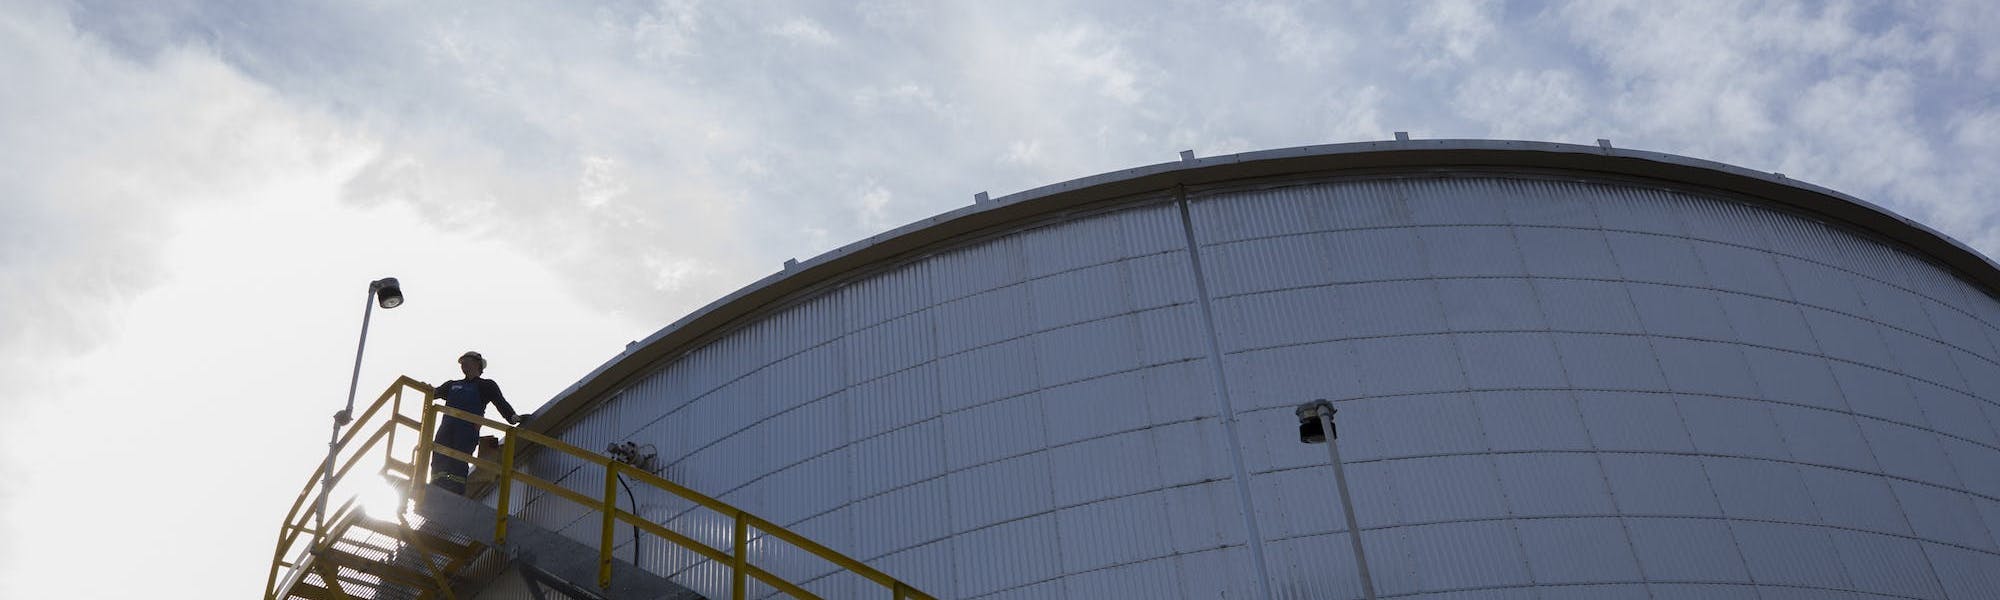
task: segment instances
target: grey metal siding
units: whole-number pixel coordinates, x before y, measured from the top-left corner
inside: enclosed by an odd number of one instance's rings
[[[1922,598],[1991,597],[2000,563],[2000,329],[2000,302],[1946,271],[1869,236],[1742,200],[1663,185],[1520,176],[1433,174],[1191,190],[1188,204],[1241,446],[1231,448],[1221,422],[1191,260],[1172,197],[951,244],[801,298],[694,348],[599,406],[563,436],[588,448],[630,438],[659,447],[669,477],[793,528],[946,598],[1255,597],[1246,518],[1258,525],[1271,591],[1281,599],[1361,596],[1323,449],[1297,443],[1292,407],[1317,397],[1335,400],[1361,534],[1378,592],[1395,597],[1717,597],[1848,592]],[[727,589],[726,570],[650,542],[645,566],[712,595]],[[639,510],[726,546],[727,519],[646,495]],[[597,524],[558,500],[529,496],[526,517],[593,540]],[[801,578],[832,574],[831,567],[769,543],[756,560]],[[593,493],[603,472],[541,456],[529,469]],[[844,575],[826,575],[807,586],[843,598],[869,588]],[[1248,507],[1231,480],[1234,459],[1250,472]]]

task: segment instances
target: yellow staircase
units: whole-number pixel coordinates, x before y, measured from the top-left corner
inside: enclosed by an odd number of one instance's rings
[[[825,570],[801,575],[797,566],[756,565],[756,556],[816,557],[822,564],[879,587],[879,592],[895,600],[935,600],[908,584],[766,520],[645,471],[538,433],[520,429],[436,403],[430,385],[401,376],[373,402],[334,444],[334,458],[314,471],[285,517],[267,580],[265,600],[454,599],[473,596],[510,565],[549,578],[548,565],[525,564],[539,559],[555,565],[595,564],[594,574],[570,574],[564,582],[599,599],[701,597],[659,575],[613,558],[615,524],[622,522],[727,571],[729,599],[740,600],[755,594],[819,600],[807,587],[830,576]],[[594,545],[556,535],[515,520],[508,509],[520,485],[576,504],[593,514],[602,525]],[[726,543],[710,528],[663,525],[618,507],[621,482],[661,492],[726,519],[730,528]],[[496,510],[423,483],[433,453],[470,462],[477,475],[490,475]],[[516,458],[531,452],[557,452],[604,470],[603,488],[579,491],[516,469]],[[488,460],[431,444],[437,424],[446,415],[502,431],[504,437],[497,460]],[[510,527],[533,543],[533,552],[519,552],[509,545]],[[791,581],[772,571],[791,571],[805,581]],[[365,464],[364,474],[354,477],[353,468]]]

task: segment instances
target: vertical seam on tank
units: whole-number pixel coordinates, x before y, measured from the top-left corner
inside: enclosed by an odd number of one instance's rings
[[[1876,476],[1887,490],[1891,501],[1896,507],[1897,515],[1913,537],[1925,540],[1917,532],[1900,497],[1896,494],[1892,483],[1882,478],[1886,470],[1856,415],[1854,407],[1847,397],[1848,393],[1838,377],[1833,373],[1829,361],[1827,374],[1840,394],[1845,414],[1855,426],[1855,433],[1875,464]],[[1778,274],[1778,280],[1784,287],[1787,295],[1796,303],[1799,299],[1797,292],[1791,284],[1781,264],[1773,257],[1772,263]],[[1941,590],[1946,589],[1925,544],[1919,541],[1918,546],[1925,559],[1925,567]],[[1806,332],[1813,343],[1813,348],[1819,356],[1826,357],[1827,351],[1810,321],[1806,321]],[[1793,310],[1800,310],[1800,319],[1805,320],[1805,313],[1794,303]],[[1772,240],[1766,238],[1767,244],[1775,245]],[[1813,494],[1808,483],[1807,495]],[[1803,471],[1801,477],[1803,485]]]
[[[1174,193],[1197,295],[1197,302],[1203,318],[1203,325],[1221,422],[1231,459],[1232,473],[1242,511],[1248,546],[1254,568],[1260,599],[1272,600],[1271,584],[1263,550],[1263,541],[1255,516],[1255,510],[1234,413],[1230,400],[1215,316],[1193,227],[1190,210],[1184,187],[1176,185]]]
[[[1635,282],[1625,272],[1623,266],[1611,244],[1611,230],[1605,227],[1600,212],[1598,222],[1598,231],[1604,242],[1606,256],[1617,272],[1621,291],[1646,343],[1656,371],[1660,376],[1661,385],[1667,393],[1681,431],[1693,448],[1693,440],[1678,400],[1674,398],[1674,390],[1662,363],[1658,347],[1654,342],[1655,332],[1648,328],[1632,293],[1632,286]],[[1710,496],[1728,533],[1732,552],[1744,570],[1744,578],[1759,598],[1763,598],[1755,573],[1750,567],[1747,557],[1741,548],[1741,543],[1732,518],[1724,508],[1715,490],[1704,460],[1697,459],[1696,464],[1703,478],[1703,483],[1710,489]],[[1635,202],[1643,199],[1620,198],[1620,201]],[[1629,196],[1640,192],[1633,190],[1625,193]]]
[[[1585,441],[1589,444],[1591,460],[1598,470],[1599,478],[1612,509],[1612,515],[1618,526],[1634,565],[1648,598],[1657,597],[1652,588],[1645,583],[1651,581],[1644,562],[1638,554],[1637,542],[1631,531],[1630,519],[1625,513],[1614,487],[1609,480],[1609,470],[1603,459],[1603,453],[1583,411],[1582,404],[1575,389],[1576,384],[1563,360],[1564,354],[1553,333],[1550,333],[1550,342],[1557,359],[1557,366],[1568,389],[1563,393],[1585,435]],[[1524,275],[1532,298],[1546,328],[1554,330],[1553,319],[1544,299],[1541,286],[1535,284],[1540,280],[1526,264],[1525,252],[1522,256]],[[1603,239],[1602,222],[1593,205],[1586,203],[1585,207],[1590,210],[1591,221],[1598,227],[1594,231]],[[1518,224],[1510,224],[1509,232],[1519,250]]]

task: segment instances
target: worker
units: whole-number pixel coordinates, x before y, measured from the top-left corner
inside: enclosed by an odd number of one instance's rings
[[[445,400],[446,406],[484,417],[487,404],[494,404],[509,424],[518,424],[522,419],[506,400],[496,382],[481,377],[487,365],[486,359],[477,351],[467,351],[457,360],[465,379],[447,381],[435,388],[436,396]],[[469,454],[473,452],[478,442],[480,428],[478,424],[453,417],[446,417],[440,422],[434,442],[439,445]],[[432,458],[432,484],[461,495],[465,493],[468,471],[468,462],[441,454],[434,454]]]

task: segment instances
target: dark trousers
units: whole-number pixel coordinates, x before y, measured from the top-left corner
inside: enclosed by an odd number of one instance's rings
[[[431,466],[431,484],[461,495],[465,493],[469,467],[466,461],[440,454],[433,454]],[[479,429],[475,424],[454,418],[446,417],[440,426],[434,441],[438,445],[469,454],[473,453],[477,444]]]

